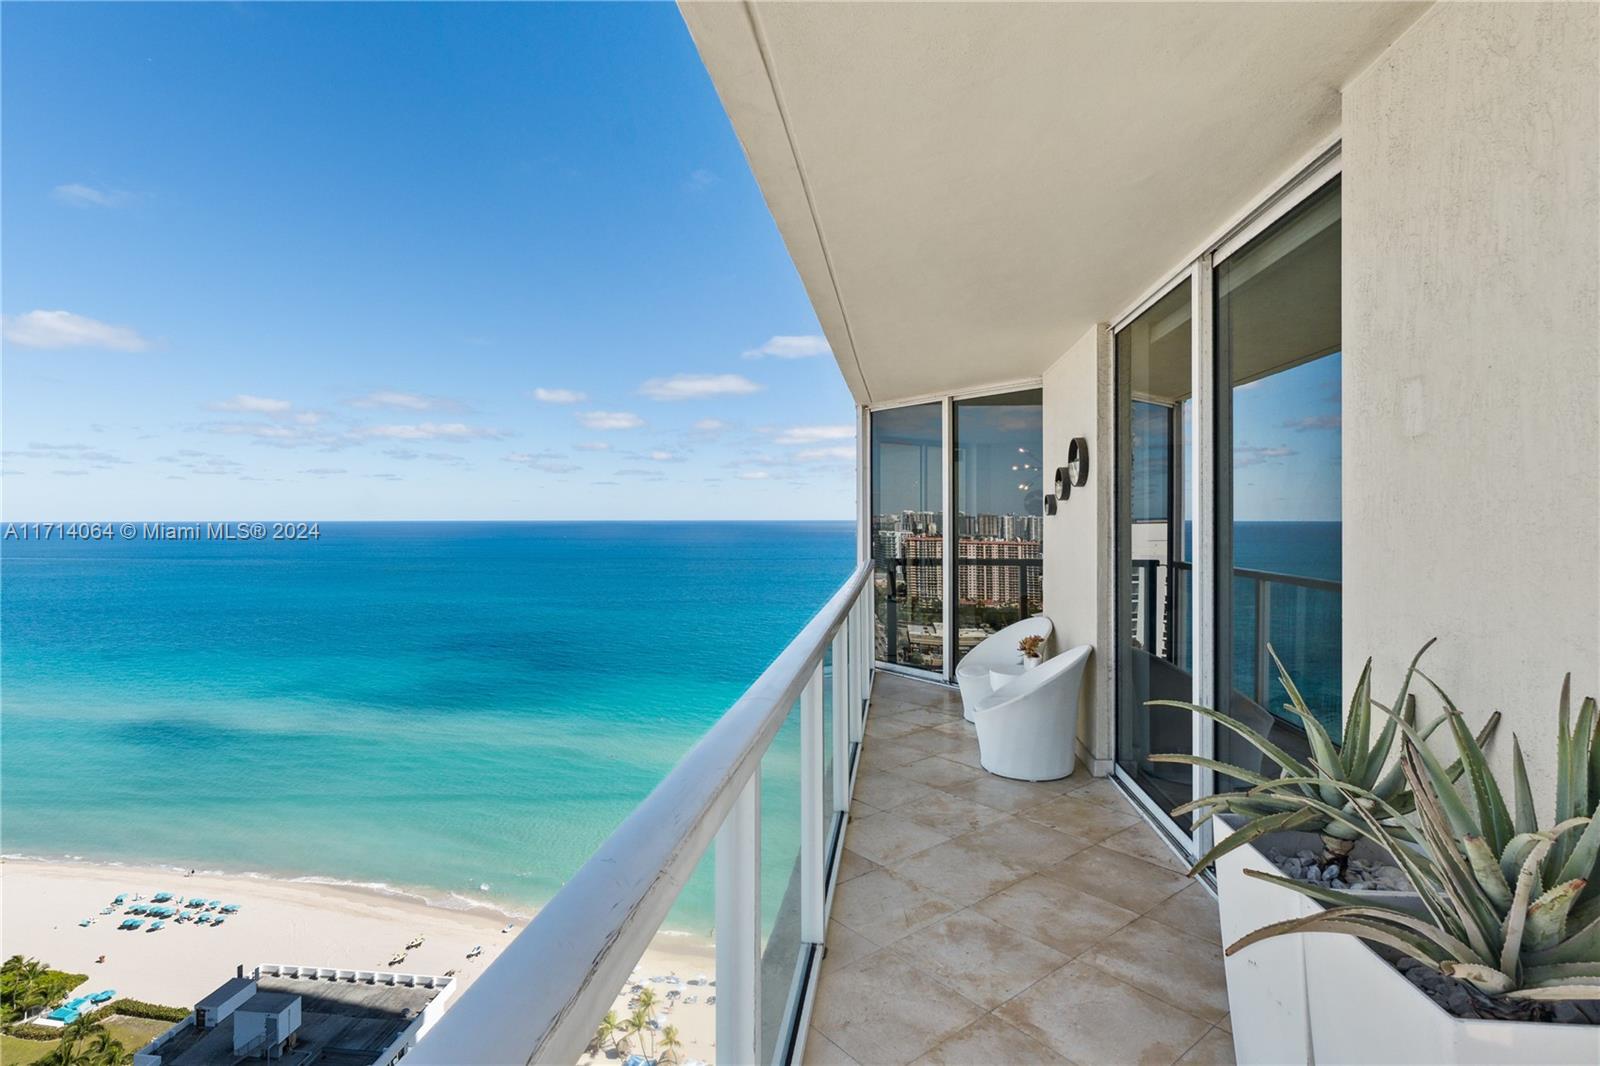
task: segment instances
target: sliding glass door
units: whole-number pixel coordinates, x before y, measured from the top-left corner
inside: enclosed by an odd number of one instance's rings
[[[1192,284],[1186,278],[1117,333],[1115,344],[1117,401],[1115,422],[1118,446],[1116,515],[1117,763],[1125,775],[1169,818],[1173,808],[1193,797],[1190,767],[1152,760],[1152,754],[1191,753],[1192,715],[1172,708],[1146,706],[1150,700],[1193,700],[1194,684],[1188,608],[1193,596],[1192,525],[1187,516],[1193,471]],[[1181,815],[1173,824],[1188,832],[1188,817]]]
[[[1146,706],[1154,698],[1208,703],[1297,755],[1308,751],[1299,717],[1284,708],[1287,697],[1272,659],[1277,655],[1321,722],[1336,739],[1342,731],[1341,660],[1340,196],[1338,178],[1285,195],[1281,207],[1198,260],[1180,279],[1121,323],[1115,332],[1117,770],[1198,854],[1210,835],[1170,812],[1190,799],[1243,786],[1227,776],[1151,758],[1161,754],[1194,754],[1259,772],[1271,772],[1258,751],[1229,731],[1184,712]]]
[[[1042,465],[1042,390],[1036,389],[954,401],[954,503],[956,523],[956,661],[994,631],[1042,611],[1042,512],[1045,489]]]
[[[943,403],[935,402],[872,412],[871,421],[871,504],[872,554],[875,564],[876,659],[941,675],[944,671],[944,603]]]
[[[875,562],[876,658],[881,662],[948,680],[961,656],[997,630],[1043,611],[1043,503],[1047,488],[1043,467],[1042,390],[1033,388],[999,394],[962,397],[872,411],[870,418],[870,502],[871,552]]]
[[[1230,713],[1296,754],[1308,753],[1300,718],[1284,708],[1288,698],[1272,658],[1275,653],[1317,717],[1336,741],[1341,737],[1341,557],[1340,194],[1335,180],[1215,267],[1216,374],[1228,385],[1218,390],[1218,480],[1217,677],[1230,679]],[[1224,761],[1254,769],[1261,756],[1226,731],[1218,732],[1215,749]]]

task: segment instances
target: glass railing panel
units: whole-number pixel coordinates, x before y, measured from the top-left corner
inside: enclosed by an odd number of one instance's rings
[[[822,818],[824,846],[824,880],[828,873],[828,864],[834,851],[836,820],[834,816],[834,758],[833,743],[834,723],[833,680],[835,668],[831,646],[824,658],[822,694],[822,781],[816,799]]]
[[[636,1053],[651,1061],[715,1061],[716,970],[714,921],[715,849],[714,844],[701,858],[673,910],[634,971],[621,985],[607,1015],[603,1018],[577,1066],[592,1066],[621,1061]]]
[[[779,1044],[787,1038],[787,1016],[802,946],[800,922],[801,892],[800,865],[801,822],[800,787],[800,710],[797,702],[762,760],[760,771],[760,871],[761,961],[758,1042],[762,1062],[771,1062]]]

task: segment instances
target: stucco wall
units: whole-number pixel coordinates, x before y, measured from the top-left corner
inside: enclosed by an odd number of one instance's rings
[[[1044,467],[1053,484],[1053,471],[1066,463],[1070,440],[1081,435],[1090,443],[1090,479],[1044,521],[1044,603],[1055,627],[1055,652],[1086,643],[1095,648],[1085,673],[1079,713],[1080,756],[1090,759],[1090,770],[1097,774],[1109,773],[1113,750],[1112,710],[1109,695],[1109,618],[1102,606],[1109,603],[1110,542],[1107,534],[1110,512],[1109,411],[1111,384],[1109,331],[1098,325],[1075,342],[1043,375]]]
[[[1387,700],[1408,656],[1428,637],[1440,638],[1424,665],[1475,722],[1496,708],[1507,715],[1496,757],[1506,767],[1512,730],[1519,735],[1545,816],[1551,787],[1556,696],[1563,673],[1572,671],[1576,692],[1600,689],[1600,389],[1597,152],[1600,47],[1595,5],[1449,4],[1436,6],[1345,90],[1343,110],[1344,652],[1347,693],[1366,654],[1375,656],[1379,690]]]

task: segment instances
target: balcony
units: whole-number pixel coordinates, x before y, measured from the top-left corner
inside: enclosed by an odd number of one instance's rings
[[[811,1064],[1056,1062],[1233,1063],[1215,902],[1111,783],[1079,771],[1061,782],[1023,783],[993,777],[979,767],[976,740],[952,690],[880,672],[875,681],[804,1059]]]

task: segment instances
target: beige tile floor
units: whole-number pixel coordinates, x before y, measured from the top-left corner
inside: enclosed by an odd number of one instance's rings
[[[1111,784],[1080,771],[1062,782],[1022,783],[987,775],[979,765],[976,738],[953,690],[880,673],[875,687],[804,1061],[812,1064],[1002,1066],[1017,1064],[1233,1064],[1216,904]]]

